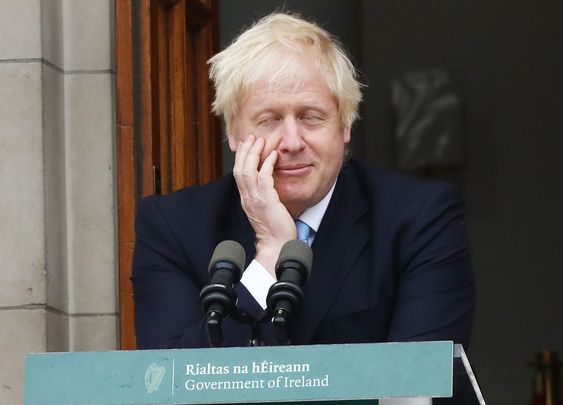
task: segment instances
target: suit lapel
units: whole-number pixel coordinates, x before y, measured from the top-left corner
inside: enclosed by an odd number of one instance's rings
[[[368,206],[357,180],[350,167],[343,169],[339,177],[333,196],[321,223],[313,244],[313,267],[311,275],[304,288],[305,302],[301,313],[295,320],[293,328],[294,332],[293,343],[298,344],[308,344],[330,308],[338,293],[340,288],[358,256],[364,248],[369,238],[368,220],[367,216]]]

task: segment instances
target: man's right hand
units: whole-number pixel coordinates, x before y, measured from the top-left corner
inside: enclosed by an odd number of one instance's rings
[[[241,204],[256,234],[256,255],[255,259],[275,277],[275,264],[277,260],[282,246],[289,240],[296,238],[296,229],[293,219],[286,208],[281,202],[274,186],[273,171],[278,157],[277,150],[272,150],[261,163],[261,157],[264,152],[265,142],[264,138],[257,138],[253,135],[249,135],[244,141],[238,144],[233,172],[241,198]]]

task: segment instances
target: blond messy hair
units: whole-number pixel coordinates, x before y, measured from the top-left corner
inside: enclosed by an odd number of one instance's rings
[[[232,126],[236,119],[236,115],[242,101],[258,82],[265,80],[272,86],[283,88],[288,85],[298,86],[295,63],[304,63],[308,60],[312,60],[318,72],[336,99],[339,107],[339,117],[343,126],[350,128],[358,116],[358,106],[362,97],[356,71],[341,44],[326,31],[315,24],[306,21],[294,15],[283,13],[273,13],[263,18],[241,34],[225,49],[211,58],[208,62],[210,66],[209,76],[214,83],[216,92],[213,104],[213,113],[223,116],[228,128]]]

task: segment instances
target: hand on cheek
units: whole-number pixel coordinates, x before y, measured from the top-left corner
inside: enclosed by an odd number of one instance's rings
[[[260,165],[261,156],[264,152],[265,140],[251,135],[238,145],[233,172],[241,198],[241,204],[256,234],[256,258],[273,276],[275,272],[274,266],[281,248],[286,241],[295,238],[296,233],[293,219],[285,207],[280,201],[278,194],[274,187],[273,172],[278,157],[277,150],[271,150]]]

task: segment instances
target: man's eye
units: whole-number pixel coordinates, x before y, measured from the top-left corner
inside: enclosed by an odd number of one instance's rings
[[[270,117],[266,117],[259,120],[258,123],[261,126],[266,126],[271,125],[279,121],[279,117],[273,116],[268,116]]]
[[[309,123],[314,123],[321,122],[322,120],[322,118],[320,116],[312,114],[305,114],[307,115],[303,115],[301,119],[306,122]]]

